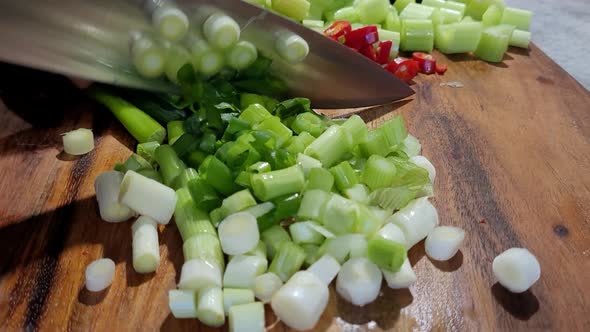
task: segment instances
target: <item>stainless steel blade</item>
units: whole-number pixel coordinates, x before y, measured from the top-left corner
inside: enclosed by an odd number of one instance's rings
[[[150,30],[149,20],[140,3],[150,2],[157,4],[163,0],[33,0],[23,1],[0,0],[0,60],[38,68],[106,83],[158,91],[175,91],[175,86],[163,80],[147,80],[137,74],[129,61],[128,44],[132,32]],[[220,10],[235,18],[242,27],[242,37],[252,42],[266,55],[273,58],[273,71],[286,80],[292,95],[309,97],[316,108],[341,108],[367,106],[387,103],[410,96],[414,92],[405,84],[373,62],[330,39],[287,19],[241,1],[233,0],[179,0],[175,3],[191,17],[210,10]],[[274,45],[277,35],[286,31],[296,33],[309,42],[310,54],[303,62],[294,65],[287,63],[275,52]]]

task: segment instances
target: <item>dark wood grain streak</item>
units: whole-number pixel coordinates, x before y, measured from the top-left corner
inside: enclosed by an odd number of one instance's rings
[[[374,108],[325,111],[334,117],[357,113],[373,127],[401,113],[407,121],[409,132],[420,139],[424,153],[437,168],[434,202],[442,224],[463,227],[468,235],[458,255],[447,262],[434,262],[425,255],[423,241],[410,250],[408,255],[419,279],[409,290],[396,291],[384,288],[376,302],[361,308],[348,304],[332,290],[328,306],[315,330],[329,331],[407,331],[590,331],[590,277],[590,94],[534,46],[527,52],[511,51],[502,65],[491,65],[468,56],[453,56],[446,75],[419,76],[413,86],[417,95],[397,103]],[[155,274],[139,275],[131,267],[131,224],[110,224],[99,221],[93,187],[94,177],[130,155],[134,142],[108,113],[76,95],[62,79],[43,75],[39,87],[55,84],[42,94],[23,91],[24,79],[8,92],[0,83],[0,92],[9,110],[0,107],[0,228],[0,289],[0,330],[83,331],[216,331],[191,320],[174,319],[167,309],[167,292],[177,284],[183,258],[180,238],[174,224],[160,229],[161,264]],[[490,268],[493,257],[514,245],[529,248],[539,259],[543,275],[530,291],[512,295],[497,283]],[[59,133],[79,127],[94,128],[97,148],[92,155],[71,161],[61,153]],[[91,261],[108,256],[116,262],[116,277],[109,290],[92,294],[84,289],[84,269]],[[266,320],[269,331],[292,331],[279,323],[267,307]],[[449,81],[462,81],[464,88],[440,86]],[[0,73],[14,74],[16,69],[0,67]],[[29,97],[27,112],[17,106]],[[39,116],[40,109],[53,116]],[[11,80],[0,74],[0,82]],[[436,55],[442,63],[446,57]]]

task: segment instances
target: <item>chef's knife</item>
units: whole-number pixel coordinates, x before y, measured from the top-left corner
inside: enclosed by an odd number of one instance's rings
[[[150,30],[149,16],[146,12],[146,1],[157,6],[163,0],[28,0],[24,1],[0,0],[0,60],[110,84],[159,91],[174,92],[177,86],[162,79],[145,79],[137,74],[129,59],[129,41],[133,32]],[[292,95],[309,97],[317,108],[341,108],[367,106],[388,103],[410,96],[413,90],[375,63],[346,47],[294,22],[240,0],[179,0],[174,3],[189,15],[205,10],[219,10],[233,17],[242,26],[242,37],[252,42],[266,55],[273,59],[273,72],[286,81]],[[303,62],[295,64],[286,63],[275,51],[274,44],[278,34],[286,31],[297,34],[308,42],[311,52]]]

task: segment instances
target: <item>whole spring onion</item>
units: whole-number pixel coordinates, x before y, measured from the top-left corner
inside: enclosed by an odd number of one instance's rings
[[[158,182],[141,175],[133,171],[128,171],[123,178],[120,189],[119,198],[121,203],[129,207],[134,211],[138,213],[152,218],[160,224],[167,224],[170,220],[174,212],[177,199],[175,191]]]
[[[374,301],[379,294],[382,280],[382,274],[378,267],[366,258],[354,258],[343,264],[338,274],[336,285],[336,289],[339,295],[351,303],[358,306],[362,306]]]
[[[99,212],[102,220],[115,223],[125,221],[131,218],[134,213],[130,208],[120,203],[119,202],[119,194],[121,183],[123,179],[123,174],[115,170],[102,173],[95,180],[95,185],[94,185],[99,208]]]
[[[82,155],[88,153],[94,149],[94,138],[92,130],[84,128],[81,128],[67,132],[62,135],[63,146],[66,153],[72,155]]]
[[[531,252],[524,248],[511,248],[498,255],[494,260],[492,266],[493,272],[499,283],[513,293],[521,293],[529,289],[540,277],[541,271],[539,262]]]
[[[219,224],[218,231],[221,244],[224,253],[231,255],[237,255],[246,253],[256,247],[260,239],[256,218],[250,214],[245,212],[233,214],[227,217]]]
[[[88,265],[85,271],[85,285],[88,290],[94,292],[98,292],[103,290],[110,286],[114,278],[115,270],[115,264],[112,260],[107,258],[103,258],[94,261]]]
[[[445,226],[438,226],[431,231],[425,241],[425,250],[427,255],[432,259],[440,261],[445,261],[451,259],[457,252],[465,236],[465,231],[457,227]]]
[[[254,291],[255,297],[264,303],[269,303],[272,297],[283,285],[283,281],[275,274],[271,272],[267,272],[256,277]]]
[[[328,303],[329,295],[329,291],[326,284],[313,273],[306,271],[299,271],[292,276],[285,285],[276,292],[272,298],[271,302],[271,306],[276,316],[282,321],[290,327],[299,330],[307,330],[313,328],[317,323]]]
[[[156,271],[160,261],[159,247],[157,225],[156,221],[146,216],[142,216],[132,225],[132,235],[133,239],[132,243],[133,255],[133,266],[135,271],[139,273],[150,273]]]

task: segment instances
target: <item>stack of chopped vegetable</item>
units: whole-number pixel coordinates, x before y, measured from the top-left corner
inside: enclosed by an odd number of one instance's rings
[[[176,318],[195,318],[209,326],[217,327],[229,322],[230,331],[265,331],[264,304],[269,304],[278,318],[291,328],[305,330],[314,328],[327,305],[330,285],[334,279],[337,293],[350,303],[360,306],[370,303],[378,297],[383,277],[390,288],[407,288],[418,280],[407,257],[407,251],[425,238],[426,255],[435,260],[449,260],[456,254],[465,236],[464,231],[456,227],[440,226],[436,209],[427,199],[433,195],[434,167],[420,152],[422,147],[416,138],[408,134],[402,116],[394,116],[371,131],[359,115],[344,119],[331,119],[314,112],[307,98],[277,99],[283,90],[280,82],[269,73],[270,60],[262,55],[248,58],[248,66],[214,74],[205,74],[199,55],[163,57],[167,67],[174,58],[171,80],[178,83],[184,92],[181,96],[161,95],[97,86],[88,89],[89,96],[106,107],[139,143],[130,158],[97,177],[95,186],[101,219],[108,222],[124,222],[138,215],[132,226],[133,269],[138,273],[156,272],[160,263],[158,225],[168,225],[173,217],[181,237],[184,260],[177,288],[169,291],[169,308]],[[524,249],[511,249],[494,261],[494,271],[502,284],[514,291],[525,291],[539,278],[540,270],[534,256]],[[230,17],[214,13],[202,22],[203,31],[223,27],[221,35],[207,40],[212,50],[227,47],[230,39],[237,46],[236,30]],[[115,264],[107,258],[89,264],[86,271],[87,289],[99,292],[108,287],[114,277]],[[175,32],[183,31],[182,12],[168,8],[153,17],[156,27],[164,21],[173,25],[158,32],[167,39],[182,40]],[[90,136],[85,132],[63,136],[69,150],[79,154],[88,151],[89,144],[80,144]],[[274,9],[295,10],[304,1],[272,1]],[[147,72],[155,68],[151,55],[135,64]]]
[[[415,59],[396,58],[398,50],[405,51],[431,52],[435,47],[444,54],[471,53],[488,62],[500,62],[509,46],[527,48],[531,39],[531,34],[529,30],[532,12],[506,6],[503,0],[423,0],[420,5],[414,0],[396,0],[391,6],[388,0],[299,0],[297,1],[248,1],[299,21],[304,25],[328,36],[352,48],[378,63],[405,81],[409,81],[419,71],[426,73],[444,73],[447,67],[425,72],[416,67]]]

